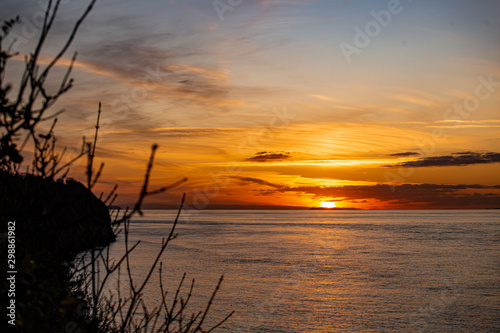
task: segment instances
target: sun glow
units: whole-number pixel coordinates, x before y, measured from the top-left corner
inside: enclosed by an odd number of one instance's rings
[[[320,207],[325,208],[335,208],[336,206],[335,202],[321,202],[320,205]]]

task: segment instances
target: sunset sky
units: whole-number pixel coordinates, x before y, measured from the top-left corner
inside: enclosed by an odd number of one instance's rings
[[[52,110],[66,109],[56,128],[60,147],[68,147],[70,155],[78,152],[82,136],[92,137],[99,101],[103,104],[96,162],[106,163],[96,194],[119,184],[117,204],[132,204],[139,190],[152,143],[159,145],[152,177],[152,189],[188,177],[188,181],[176,189],[147,199],[148,207],[159,208],[177,204],[185,191],[189,207],[204,208],[216,205],[279,205],[317,207],[323,202],[334,202],[336,206],[369,209],[446,208],[500,208],[500,2],[496,0],[386,1],[288,0],[163,0],[159,1],[99,0],[80,30],[71,49],[53,74],[54,87],[75,49],[79,53],[73,73],[75,85]],[[20,15],[23,22],[15,31],[18,38],[14,46],[22,54],[30,50],[38,37],[36,18],[44,11],[37,1],[1,0],[1,19]],[[64,0],[42,62],[55,53],[88,1]],[[25,56],[21,55],[11,62],[10,78],[14,81]],[[83,159],[73,167],[71,177],[84,180]]]

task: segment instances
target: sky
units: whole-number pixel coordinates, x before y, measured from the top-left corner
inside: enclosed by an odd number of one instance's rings
[[[178,204],[182,193],[187,193],[186,205],[195,209],[265,205],[373,209],[500,208],[500,27],[500,2],[493,0],[391,1],[293,0],[163,0],[159,1],[99,0],[80,29],[71,48],[55,69],[49,85],[55,88],[74,51],[79,51],[73,73],[74,85],[51,110],[64,110],[55,129],[59,147],[68,147],[67,159],[79,151],[82,136],[92,138],[99,101],[103,104],[95,162],[105,164],[100,181],[93,192],[106,194],[118,183],[117,205],[132,204],[139,193],[152,144],[159,144],[151,177],[151,190],[185,178],[189,179],[171,191],[146,198],[146,207],[162,208]],[[25,54],[31,50],[40,33],[39,24],[46,1],[0,1],[0,19],[21,16],[22,23],[14,30],[16,58],[11,59],[9,77],[15,85]],[[73,24],[86,7],[87,1],[63,0],[41,60],[42,66],[58,51]],[[85,159],[72,166],[71,177],[84,180]]]

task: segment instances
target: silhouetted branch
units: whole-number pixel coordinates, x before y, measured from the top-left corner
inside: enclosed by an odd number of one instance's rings
[[[148,189],[150,174],[153,166],[155,154],[158,147],[155,143],[152,147],[152,149],[147,167],[146,172],[140,194],[132,212],[132,214],[137,212],[141,215],[143,215],[141,208],[144,198],[149,195],[156,194],[160,193],[172,188],[176,187],[182,183],[187,181],[187,178],[183,178],[183,179],[172,184],[161,188],[156,190],[150,191]]]
[[[64,55],[73,41],[80,26],[95,4],[96,0],[92,0],[72,28],[68,37],[62,47],[43,70],[40,70],[39,58],[55,19],[62,0],[50,0],[47,4],[39,38],[33,52],[25,57],[25,66],[16,92],[11,91],[12,85],[4,83],[6,68],[9,59],[17,53],[11,53],[12,42],[4,52],[2,44],[14,25],[21,22],[18,16],[16,19],[4,21],[2,25],[2,34],[0,38],[0,168],[7,171],[16,172],[23,159],[21,153],[24,148],[25,143],[19,148],[16,143],[16,139],[19,134],[26,133],[32,138],[36,152],[41,144],[45,151],[38,153],[38,160],[35,164],[34,171],[44,177],[52,177],[67,167],[59,168],[55,167],[60,160],[55,153],[55,140],[50,144],[46,141],[41,143],[36,129],[39,123],[57,117],[62,111],[47,116],[46,113],[59,97],[72,87],[72,80],[70,76],[76,59],[77,53],[73,54],[69,65],[55,93],[49,93],[45,86],[50,73],[54,66]],[[9,98],[13,95],[14,99]]]
[[[99,102],[99,106],[98,111],[96,123],[94,139],[92,144],[88,143],[88,151],[87,176],[87,186],[90,190],[97,181],[104,166],[102,162],[95,179],[92,179],[93,173],[93,163],[95,155],[96,145],[98,136],[99,126],[101,111],[101,102]]]
[[[93,324],[91,332],[209,332],[218,327],[230,317],[232,313],[218,324],[207,331],[202,328],[216,294],[220,288],[223,278],[220,279],[208,303],[203,311],[187,315],[186,310],[194,289],[194,278],[185,299],[181,296],[185,278],[185,274],[177,287],[172,303],[167,302],[167,293],[164,289],[161,259],[170,241],[176,238],[175,231],[185,200],[184,194],[168,236],[164,238],[152,264],[141,281],[135,281],[130,256],[141,242],[129,246],[130,220],[136,212],[142,215],[142,205],[147,196],[161,193],[178,186],[188,180],[186,178],[154,190],[148,190],[155,154],[158,147],[155,143],[152,148],[139,196],[132,210],[126,209],[122,212],[120,208],[111,212],[113,231],[117,234],[124,233],[125,252],[116,259],[110,257],[110,247],[97,247],[95,239],[90,239],[92,246],[89,251],[80,255],[71,265],[70,276],[72,292],[82,296],[91,312],[77,324]],[[14,25],[21,22],[19,17],[2,22],[0,37],[0,170],[16,174],[23,161],[22,151],[32,142],[34,151],[31,173],[47,178],[52,178],[63,171],[63,178],[67,175],[70,166],[83,155],[87,154],[86,177],[88,190],[92,189],[98,182],[104,167],[102,162],[95,173],[94,165],[101,113],[101,102],[99,105],[93,142],[86,142],[84,136],[80,153],[63,165],[66,149],[58,153],[56,149],[57,140],[54,131],[58,116],[64,111],[49,114],[49,110],[62,95],[72,88],[71,74],[76,61],[77,53],[73,53],[69,64],[60,82],[49,85],[56,87],[54,93],[47,89],[50,73],[68,50],[82,24],[97,0],[91,0],[71,29],[63,45],[44,68],[40,63],[43,48],[55,21],[62,0],[48,0],[39,38],[32,53],[25,55],[24,69],[19,82],[15,87],[4,82],[7,65],[10,58],[17,54],[12,52],[14,41],[4,49],[3,43]],[[162,299],[159,305],[150,309],[142,294],[146,286],[150,281],[156,269],[159,271]],[[108,283],[114,274],[118,275],[116,294],[105,294],[109,289]],[[120,274],[125,264],[128,291],[128,295],[124,295],[121,290],[122,283]],[[117,197],[116,185],[103,202],[111,206]],[[39,123],[53,120],[48,132],[39,132]],[[24,141],[18,146],[19,137]],[[53,311],[59,316],[55,305]],[[172,328],[174,323],[178,324],[178,328]],[[30,172],[28,164],[25,169]]]

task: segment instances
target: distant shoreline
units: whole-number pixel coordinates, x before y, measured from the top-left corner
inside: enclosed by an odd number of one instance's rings
[[[202,211],[207,210],[274,210],[309,210],[332,211],[409,211],[413,210],[417,211],[426,210],[500,210],[500,207],[496,208],[420,208],[410,208],[388,209],[367,208],[339,207],[334,208],[314,207],[292,206],[274,206],[268,205],[226,206],[222,206],[213,205],[202,209],[198,209],[191,207],[185,207],[184,210],[198,210]],[[143,210],[178,210],[179,206],[169,205],[164,205],[166,206],[146,207]],[[122,210],[126,206],[121,206]],[[114,206],[115,208],[120,206]]]

